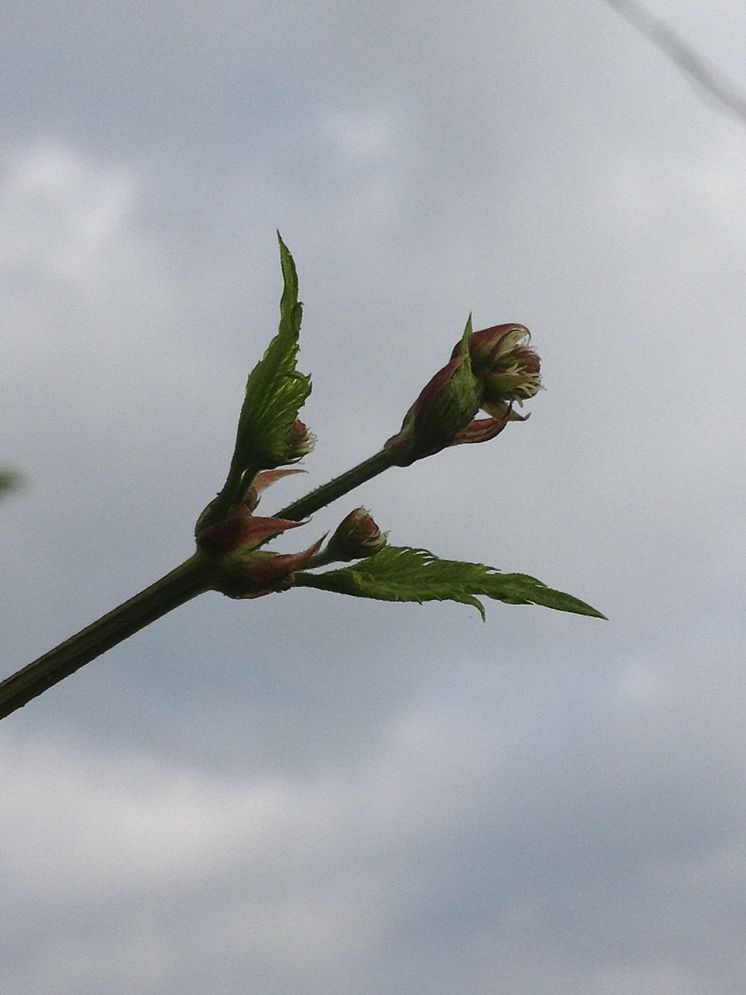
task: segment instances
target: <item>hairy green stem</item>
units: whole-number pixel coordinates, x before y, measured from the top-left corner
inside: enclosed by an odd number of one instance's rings
[[[98,656],[172,610],[211,588],[211,566],[202,553],[196,553],[162,578],[22,669],[0,683],[0,720],[18,709]]]
[[[310,515],[341,497],[345,494],[381,473],[392,465],[389,456],[382,450],[351,469],[312,491],[307,495],[275,513],[275,517],[297,521]]]

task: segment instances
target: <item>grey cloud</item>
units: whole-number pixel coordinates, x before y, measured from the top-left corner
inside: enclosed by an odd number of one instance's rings
[[[362,502],[398,542],[528,572],[590,600],[611,616],[608,624],[491,604],[486,625],[465,608],[366,604],[304,590],[243,605],[208,595],[149,628],[0,725],[5,782],[0,832],[6,915],[0,916],[3,963],[16,992],[395,992],[740,993],[743,986],[742,462],[739,451],[743,235],[742,134],[696,102],[682,82],[603,7],[529,5],[463,9],[211,6],[94,9],[29,3],[13,17],[4,67],[17,97],[7,119],[0,191],[5,227],[0,253],[2,317],[10,345],[3,364],[3,461],[20,469],[27,488],[2,504],[3,665],[10,672],[188,556],[193,519],[221,483],[245,376],[275,327],[279,286],[273,228],[279,224],[298,261],[305,311],[301,365],[315,376],[307,418],[321,439],[307,476],[266,497],[268,511],[372,452],[395,428],[422,385],[445,360],[471,309],[478,325],[525,320],[544,361],[546,390],[530,403],[532,418],[485,447],[466,447],[385,475],[302,529],[312,539]],[[708,38],[728,40],[712,14]]]

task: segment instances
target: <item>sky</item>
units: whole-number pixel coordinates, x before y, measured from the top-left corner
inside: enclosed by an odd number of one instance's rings
[[[305,309],[300,364],[315,384],[303,416],[320,440],[302,475],[277,484],[261,506],[268,513],[376,451],[459,338],[469,312],[477,328],[514,320],[531,328],[546,388],[526,406],[532,416],[485,445],[454,448],[408,468],[389,470],[299,529],[305,547],[362,504],[397,544],[531,574],[598,607],[609,621],[489,602],[486,621],[461,604],[391,605],[303,589],[243,603],[208,593],[133,637],[0,723],[0,959],[4,990],[19,995],[237,995],[454,995],[740,995],[746,987],[746,669],[744,665],[744,274],[746,270],[746,127],[704,100],[680,71],[604,2],[327,3],[54,3],[29,0],[4,16],[0,126],[0,465],[18,470],[25,484],[0,501],[3,676],[19,668],[190,556],[194,519],[224,481],[246,376],[275,332],[281,286],[275,228],[294,252]],[[746,17],[739,3],[656,0],[653,8],[742,89]]]

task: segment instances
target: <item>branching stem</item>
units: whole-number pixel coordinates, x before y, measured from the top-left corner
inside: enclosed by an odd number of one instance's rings
[[[0,683],[0,719],[4,718],[114,646],[169,612],[215,586],[214,566],[204,554],[198,551],[168,574],[42,656]],[[385,452],[381,451],[278,512],[277,517],[298,521],[332,502],[388,468],[391,464]],[[235,476],[226,483],[236,487]]]
[[[279,511],[275,513],[275,517],[297,521],[308,516],[381,473],[392,465],[387,453],[383,450],[359,464]]]

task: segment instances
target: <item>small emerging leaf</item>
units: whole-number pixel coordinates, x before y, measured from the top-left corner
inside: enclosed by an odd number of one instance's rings
[[[236,443],[231,469],[233,476],[248,468],[257,469],[272,468],[293,461],[287,457],[292,449],[292,433],[300,410],[311,391],[310,377],[299,372],[296,368],[303,305],[298,300],[298,283],[295,265],[290,252],[278,232],[284,287],[281,299],[279,329],[262,358],[249,375],[238,427]]]
[[[453,426],[458,425],[460,430],[469,424],[479,408],[480,397],[472,370],[470,355],[470,344],[473,334],[472,317],[469,315],[458,350],[458,354],[462,361],[448,384],[448,389],[443,391],[441,398],[442,409],[439,413],[439,419],[450,431],[453,437]]]
[[[427,550],[387,546],[374,556],[353,565],[319,574],[303,573],[296,576],[296,584],[353,596],[389,601],[423,602],[433,600],[450,600],[476,607],[484,620],[484,608],[478,596],[488,597],[510,604],[533,604],[589,616],[605,618],[600,612],[573,596],[551,589],[535,578],[522,574],[504,574],[483,564],[439,559]]]
[[[5,491],[9,491],[18,487],[20,480],[16,473],[10,470],[0,468],[0,494]]]

